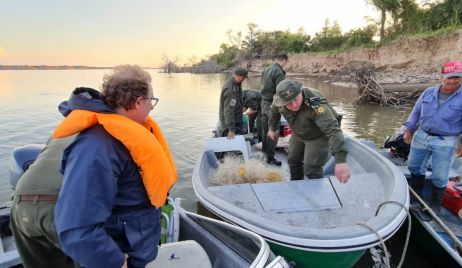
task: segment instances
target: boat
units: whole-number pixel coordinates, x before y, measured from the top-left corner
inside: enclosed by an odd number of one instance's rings
[[[168,198],[168,204],[163,207],[162,222],[161,244],[156,259],[145,267],[190,267],[207,268],[216,267],[233,268],[237,267],[248,268],[286,268],[290,267],[283,257],[274,255],[266,241],[259,235],[237,226],[186,211],[181,206],[181,198]],[[10,182],[14,188],[23,171],[33,162],[44,145],[28,145],[14,149],[10,163]],[[0,267],[10,267],[22,263],[15,246],[13,236],[1,236],[3,248],[3,252],[0,252]],[[9,208],[4,210],[9,212]]]
[[[458,182],[462,177],[462,159],[456,157],[453,161],[449,175],[450,180],[443,199],[443,205],[438,213],[433,212],[425,200],[429,200],[432,185],[429,176],[431,173],[431,167],[427,168],[426,179],[423,194],[424,198],[420,198],[410,187],[411,194],[415,195],[415,199],[411,202],[410,206],[418,209],[410,209],[412,217],[412,230],[411,235],[412,239],[425,253],[429,260],[435,261],[433,265],[441,267],[462,267],[462,223],[460,211],[462,200],[458,186]],[[381,153],[397,166],[406,177],[410,179],[410,173],[407,167],[407,154],[399,151],[405,146],[395,146],[397,147],[383,146],[391,150],[381,149]],[[421,213],[417,213],[419,209],[425,209],[428,213],[430,217],[423,218]],[[392,140],[395,140],[399,134],[395,133]]]
[[[245,164],[258,155],[254,145],[250,145],[248,136],[239,135],[229,141],[226,137],[213,137],[208,140],[204,149],[197,159],[192,176],[194,191],[202,206],[221,219],[257,233],[267,240],[273,252],[284,257],[299,267],[352,267],[370,247],[381,245],[397,231],[406,219],[409,205],[409,197],[406,179],[399,169],[378,152],[353,137],[345,136],[349,154],[347,160],[351,175],[349,182],[343,185],[333,176],[335,164],[333,157],[328,161],[324,170],[325,177],[321,179],[308,179],[290,182],[286,154],[281,151],[276,151],[276,158],[282,161],[281,173],[284,180],[264,183],[247,183],[220,185],[212,185],[211,181],[221,164],[219,158],[224,154],[237,152]]]

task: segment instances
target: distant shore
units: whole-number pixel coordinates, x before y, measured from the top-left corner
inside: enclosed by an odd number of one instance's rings
[[[47,65],[0,65],[0,70],[77,70],[98,69],[110,69],[114,68],[112,66],[100,67],[92,66],[70,65],[51,66]],[[159,68],[149,67],[142,67],[145,69],[157,69]]]
[[[113,67],[98,67],[90,66],[70,65],[53,66],[43,65],[0,65],[0,70],[64,70],[85,69],[109,69]]]

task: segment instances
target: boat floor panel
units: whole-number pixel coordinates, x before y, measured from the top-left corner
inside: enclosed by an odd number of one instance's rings
[[[256,195],[260,203],[265,211],[295,212],[299,211],[320,210],[332,208],[340,208],[341,206],[339,201],[328,178],[321,178],[323,179],[291,181],[274,183],[269,183],[251,184],[252,189]]]
[[[347,184],[342,184],[334,177],[310,180],[266,183],[267,184],[243,184],[216,186],[208,187],[209,191],[221,199],[239,208],[272,221],[287,225],[312,228],[333,228],[345,226],[350,226],[374,217],[376,209],[385,199],[383,187],[380,179],[375,173],[353,174]],[[283,196],[277,198],[278,194]]]

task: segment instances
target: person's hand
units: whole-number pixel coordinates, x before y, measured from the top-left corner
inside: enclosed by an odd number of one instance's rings
[[[235,135],[236,135],[235,132],[231,131],[229,131],[227,137],[227,139],[234,139]]]
[[[271,130],[269,130],[268,133],[268,137],[270,137],[270,139],[275,140],[277,137],[278,136],[276,132]]]
[[[335,165],[335,175],[337,178],[341,183],[345,183],[349,180],[350,176],[349,170],[347,164],[345,163],[340,163]]]
[[[247,110],[245,110],[244,114],[247,115],[254,115],[257,111],[250,108],[247,108]]]
[[[406,129],[404,134],[403,139],[404,143],[409,144],[410,144],[413,136],[413,133],[409,130]]]
[[[127,262],[128,256],[129,255],[125,254],[125,261],[121,268],[128,268],[128,263]]]
[[[462,144],[458,145],[458,146],[456,150],[456,156],[458,157],[462,157]]]

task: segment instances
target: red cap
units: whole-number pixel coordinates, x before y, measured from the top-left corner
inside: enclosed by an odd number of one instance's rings
[[[458,61],[449,61],[444,65],[442,69],[442,73],[444,78],[455,77],[462,77],[462,62]]]

